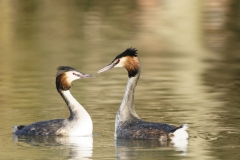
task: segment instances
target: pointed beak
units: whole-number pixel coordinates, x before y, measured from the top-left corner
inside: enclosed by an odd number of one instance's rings
[[[117,64],[113,63],[110,63],[110,64],[99,70],[97,73],[100,73],[108,70],[114,68],[114,66]]]
[[[91,74],[75,74],[81,78],[94,78],[95,76]]]

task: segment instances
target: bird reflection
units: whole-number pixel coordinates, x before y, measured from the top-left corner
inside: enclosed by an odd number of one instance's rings
[[[70,158],[68,159],[76,159],[83,158],[87,159],[92,157],[93,139],[94,138],[90,136],[88,137],[77,137],[57,136],[20,136],[14,135],[13,137],[13,141],[18,142],[24,142],[32,146],[39,146],[44,147],[55,146],[57,147],[58,146],[62,147],[60,148],[68,151],[68,152],[66,156]]]
[[[150,157],[154,159],[154,157],[157,159],[161,156],[168,154],[181,155],[185,155],[187,154],[188,140],[171,141],[167,141],[163,142],[158,140],[142,140],[122,139],[117,139],[115,140],[116,150],[116,157],[119,159],[125,159]],[[175,152],[178,151],[177,153]]]

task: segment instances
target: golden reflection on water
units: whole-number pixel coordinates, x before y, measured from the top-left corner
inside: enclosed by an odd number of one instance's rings
[[[236,9],[229,7],[233,1],[226,2],[214,1],[147,1],[143,0],[131,1],[107,1],[102,2],[84,1],[78,2],[30,1],[23,3],[4,0],[0,2],[0,74],[0,101],[2,105],[0,109],[0,116],[2,121],[0,139],[1,157],[12,158],[43,157],[50,156],[54,159],[70,157],[76,153],[76,157],[72,156],[73,159],[78,157],[119,159],[133,157],[151,158],[155,153],[163,159],[180,159],[183,153],[187,156],[196,159],[221,159],[222,154],[218,151],[227,151],[226,155],[231,155],[236,149],[222,148],[214,148],[228,144],[228,137],[239,135],[238,111],[239,83],[239,61],[238,34],[227,27],[227,23],[235,24],[226,16],[231,10],[235,19]],[[135,99],[136,110],[139,116],[148,121],[159,121],[177,125],[184,123],[189,123],[189,132],[191,137],[186,151],[180,153],[173,145],[161,146],[157,141],[149,143],[144,141],[126,141],[119,143],[115,141],[113,136],[115,115],[121,101],[127,80],[126,70],[122,69],[117,69],[98,75],[97,70],[109,63],[119,53],[131,46],[138,48],[142,67],[142,73],[136,90]],[[47,144],[42,145],[38,138],[34,140],[34,144],[27,138],[16,141],[12,140],[11,127],[18,124],[29,124],[33,122],[42,120],[68,117],[69,113],[65,104],[55,89],[55,80],[56,68],[60,65],[68,65],[77,68],[84,73],[96,74],[96,78],[76,81],[71,90],[72,94],[86,109],[94,120],[94,136],[87,156],[83,156],[86,148],[77,140],[68,140],[58,137],[51,139],[43,138]],[[230,142],[235,146],[238,138]],[[26,152],[23,148],[28,148],[32,152]],[[64,147],[64,153],[60,152]]]

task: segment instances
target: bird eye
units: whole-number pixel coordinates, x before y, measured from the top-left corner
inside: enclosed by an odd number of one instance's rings
[[[117,63],[121,62],[120,61],[120,59],[117,59]]]

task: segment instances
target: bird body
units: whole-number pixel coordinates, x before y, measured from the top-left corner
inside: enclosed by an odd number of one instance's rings
[[[97,72],[100,73],[108,70],[112,68],[125,67],[128,73],[128,81],[122,102],[116,115],[115,124],[115,137],[125,139],[158,139],[163,141],[173,139],[173,137],[181,139],[188,139],[188,134],[186,131],[187,127],[177,127],[163,123],[147,122],[142,120],[137,114],[135,110],[134,103],[134,94],[137,83],[139,79],[141,70],[140,63],[137,53],[137,49],[129,48],[117,56],[110,64],[103,68]],[[181,133],[181,136],[176,136],[177,133]],[[177,131],[181,129],[182,132]],[[186,134],[182,134],[183,132]]]
[[[44,135],[77,136],[87,136],[92,135],[93,126],[92,121],[90,116],[80,103],[73,97],[69,90],[71,86],[72,81],[82,78],[90,78],[94,76],[89,74],[84,74],[73,68],[66,66],[60,66],[57,73],[56,78],[56,87],[59,93],[68,106],[70,113],[70,117],[66,119],[57,119],[37,122],[29,125],[27,126],[22,125],[13,127],[13,133],[16,135]]]

